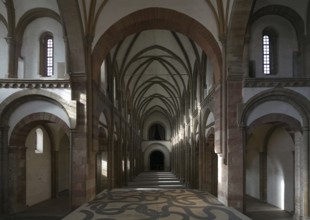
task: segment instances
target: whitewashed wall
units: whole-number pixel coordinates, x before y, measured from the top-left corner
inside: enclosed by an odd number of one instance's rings
[[[12,112],[11,116],[9,120],[9,128],[10,126],[9,133],[9,138],[11,135],[12,131],[18,122],[28,115],[35,113],[43,112],[50,113],[54,115],[55,115],[61,119],[70,127],[70,122],[68,116],[64,110],[60,107],[52,103],[46,101],[38,100],[36,101],[30,101],[21,105],[13,112]]]
[[[279,16],[269,15],[270,16],[265,16],[257,20],[251,27],[251,32],[249,48],[249,59],[255,61],[255,72],[256,77],[293,77],[293,52],[298,50],[298,46],[297,41],[295,30],[290,22]],[[276,32],[278,36],[277,40],[278,42],[278,48],[277,53],[278,59],[278,72],[274,75],[263,75],[263,68],[262,57],[263,59],[262,50],[262,36],[263,30],[268,27],[272,27]]]
[[[39,18],[30,23],[27,27],[24,33],[21,54],[24,64],[24,79],[35,79],[42,78],[39,71],[40,61],[40,37],[44,32],[48,31],[52,33],[54,38],[54,74],[52,77],[48,77],[47,79],[54,78],[69,78],[66,74],[65,61],[65,48],[62,29],[61,24],[55,20],[50,18]]]
[[[7,29],[3,23],[1,21],[0,24],[0,49],[1,47],[0,54],[0,78],[7,78],[8,76],[8,44],[6,41],[7,33]]]
[[[291,105],[285,102],[281,101],[268,101],[259,105],[250,113],[246,124],[249,126],[249,125],[257,119],[265,115],[270,114],[276,113],[283,114],[290,116],[296,119],[297,120],[303,125],[303,121],[301,116],[297,110]]]
[[[268,142],[267,153],[267,202],[288,211],[294,211],[294,171],[293,158],[294,144],[292,139],[286,131],[279,127],[273,134]]]
[[[259,155],[263,150],[266,134],[268,130],[268,125],[264,125],[257,129],[256,129],[254,133],[249,137],[246,148],[246,194],[258,199],[260,199],[260,162]]]
[[[27,11],[32,9],[35,8],[48,8],[58,13],[59,11],[57,3],[57,0],[26,0],[28,1],[22,0],[13,0],[14,4],[16,19],[17,23],[18,22],[22,15],[26,13]]]
[[[44,142],[44,150],[42,154],[35,153],[36,139],[36,135],[35,131],[35,127],[29,134],[26,140],[26,148],[27,146],[26,155],[26,204],[31,206],[51,198],[51,150],[50,141],[48,136],[45,130],[43,128]]]

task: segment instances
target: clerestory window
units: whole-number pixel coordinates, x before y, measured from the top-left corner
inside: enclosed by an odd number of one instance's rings
[[[40,68],[42,77],[43,76],[49,77],[53,75],[54,75],[54,41],[53,36],[51,33],[47,32],[41,35],[41,39],[40,43],[41,43],[40,47],[41,53],[41,68]]]
[[[270,28],[267,28],[263,30],[262,43],[263,49],[262,47],[263,57],[263,72],[265,75],[276,74],[277,72],[277,36],[275,32]]]

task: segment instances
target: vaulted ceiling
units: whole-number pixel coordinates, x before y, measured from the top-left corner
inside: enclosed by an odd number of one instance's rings
[[[181,112],[184,95],[188,89],[193,87],[193,78],[197,72],[204,56],[202,49],[198,46],[190,39],[182,34],[167,30],[149,30],[131,35],[114,47],[110,54],[114,70],[121,85],[124,86],[127,95],[132,103],[132,107],[139,118],[158,112],[165,116],[169,121]]]

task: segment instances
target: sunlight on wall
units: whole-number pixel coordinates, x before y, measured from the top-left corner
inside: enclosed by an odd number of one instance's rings
[[[280,187],[280,195],[279,193],[280,197],[279,200],[281,204],[280,208],[283,210],[285,209],[285,183],[283,179],[283,178],[282,176]]]
[[[78,94],[81,96],[79,96],[79,100],[82,104],[86,105],[86,95],[87,94],[83,93]],[[86,108],[86,107],[85,106],[85,108]]]
[[[101,172],[102,176],[107,177],[107,161],[103,160],[101,162]]]
[[[222,181],[222,167],[221,158],[219,158],[218,161],[218,183],[220,184]]]
[[[127,170],[130,170],[130,162],[131,161],[127,160]]]

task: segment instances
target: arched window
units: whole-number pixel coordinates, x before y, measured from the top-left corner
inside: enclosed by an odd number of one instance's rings
[[[159,124],[153,124],[149,129],[149,140],[164,140],[166,139],[165,134],[165,128]]]
[[[276,74],[277,72],[277,36],[274,30],[270,28],[267,28],[263,30],[262,42],[263,60],[263,72],[265,75]]]
[[[54,43],[53,36],[50,32],[46,32],[42,34],[40,40],[40,49],[41,53],[40,58],[41,69],[40,67],[41,75],[44,76],[51,77],[54,73]]]
[[[36,140],[35,153],[40,154],[44,153],[43,152],[43,130],[41,128],[37,128],[36,131]]]

